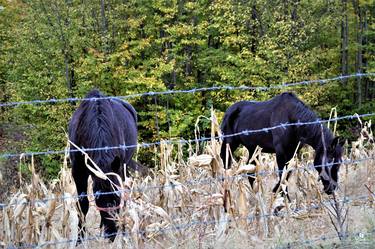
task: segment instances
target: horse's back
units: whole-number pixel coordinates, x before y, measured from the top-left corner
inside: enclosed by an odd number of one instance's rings
[[[99,90],[95,89],[93,89],[87,94],[85,98],[89,99],[90,98],[99,98],[96,100],[88,100],[87,103],[93,105],[94,105],[96,101],[100,102],[109,101],[111,104],[111,108],[116,110],[120,110],[120,114],[123,113],[129,112],[135,121],[137,122],[137,114],[133,106],[127,102],[118,98],[106,98],[106,96],[102,94]],[[124,109],[121,108],[123,107]]]
[[[267,151],[273,152],[273,135],[279,132],[279,129],[268,130],[268,132],[262,130],[284,123],[291,122],[291,113],[296,105],[299,105],[300,100],[292,93],[287,92],[278,95],[266,101],[239,101],[228,108],[224,116],[222,123],[222,130],[225,135],[242,132],[247,130],[250,131],[247,135],[241,135],[224,139],[227,142],[236,141],[248,147],[252,147],[258,145]]]
[[[271,114],[274,107],[274,101],[269,100],[267,101],[240,101],[235,103],[226,110],[223,120],[222,125],[222,129],[227,129],[225,128],[236,126],[236,122],[242,123],[246,123],[251,126],[252,124],[258,127],[260,127],[253,122],[259,119],[263,121],[269,119],[269,115]]]

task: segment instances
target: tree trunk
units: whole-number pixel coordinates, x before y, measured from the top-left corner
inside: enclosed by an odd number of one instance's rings
[[[257,51],[258,43],[258,38],[257,40],[258,35],[256,33],[257,29],[256,28],[256,22],[258,18],[258,13],[257,8],[255,2],[252,7],[251,16],[251,20],[250,22],[251,24],[249,28],[251,31],[251,37],[250,35],[251,45],[250,50],[253,54],[254,53]]]
[[[370,100],[374,100],[375,98],[375,80],[372,80],[368,78],[369,84],[369,98]],[[368,27],[372,27],[370,26],[374,24],[374,14],[375,12],[372,8],[369,15]],[[369,36],[366,37],[371,40],[366,42],[370,45],[375,43],[375,38],[373,37],[369,38]],[[375,53],[375,49],[373,48],[368,48],[371,49],[371,53]],[[374,28],[369,29],[372,31],[374,31]]]
[[[356,17],[355,16],[356,34],[357,49],[356,53],[355,72],[358,73],[362,73],[362,69],[363,67],[362,63],[363,58],[362,53],[363,55],[363,48],[362,50],[363,44],[362,45],[363,39],[363,10],[364,9],[359,6],[359,0],[353,0],[353,4],[354,10]],[[361,108],[362,100],[362,78],[357,76],[356,81],[356,89],[357,87],[356,96],[356,102],[359,108],[360,106]]]
[[[368,42],[368,32],[367,7],[363,12],[363,34],[365,34],[363,38],[363,54],[362,58],[363,64],[363,71],[366,72],[368,67],[367,52],[369,43]],[[362,80],[364,80],[364,85],[365,85],[363,97],[364,100],[371,100],[370,80],[368,77],[366,77]]]
[[[65,74],[67,89],[68,89],[68,93],[70,97],[74,97],[73,88],[74,90],[75,85],[74,70],[74,66],[73,68],[74,61],[72,53],[72,48],[70,45],[65,33],[64,34],[64,29],[63,25],[68,26],[69,22],[65,20],[65,22],[64,23],[60,12],[59,6],[55,3],[55,5],[51,5],[52,8],[55,12],[55,14],[57,18],[57,22],[59,30],[58,35],[58,39],[60,40],[61,48],[62,55],[64,56]],[[55,28],[52,22],[50,23],[51,27],[51,28]],[[44,11],[47,11],[45,7],[43,7]],[[48,11],[44,14],[48,15]],[[43,6],[44,6],[44,3],[42,2]]]
[[[105,4],[105,0],[101,0],[101,9],[100,14],[101,12],[102,26],[102,35],[104,51],[107,55],[108,51],[108,38],[106,37],[108,33],[108,22],[106,17],[105,8],[106,10]]]
[[[347,6],[347,0],[342,0],[342,10],[343,14],[341,24],[341,41],[342,39],[341,46],[341,74],[343,75],[347,75],[348,73],[348,25]],[[343,84],[347,84],[347,79],[343,79],[342,82]]]

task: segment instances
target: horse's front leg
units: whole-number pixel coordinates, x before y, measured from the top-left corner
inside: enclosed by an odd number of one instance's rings
[[[85,218],[89,208],[89,202],[87,196],[88,179],[89,173],[85,170],[79,170],[76,168],[78,167],[73,165],[72,170],[73,179],[74,179],[76,186],[78,196],[79,200],[77,205],[79,210],[83,213],[78,213],[79,223],[79,230],[78,239],[77,243],[81,243],[82,239],[84,238],[85,230],[84,224]]]
[[[115,219],[117,218],[115,214],[118,214],[121,207],[121,201],[120,197],[112,193],[108,190],[102,190],[101,185],[96,182],[94,182],[93,190],[97,195],[95,199],[96,204],[97,208],[100,212],[101,217],[101,221],[100,225],[104,230],[104,236],[112,241],[114,241],[118,231]]]
[[[277,159],[278,171],[279,178],[278,182],[273,189],[273,191],[276,195],[279,190],[280,192],[280,187],[282,179],[282,175],[284,170],[287,170],[286,166],[291,158],[287,157],[283,154],[278,154],[276,155]],[[290,202],[289,194],[288,196],[287,186],[284,191],[283,189],[281,192],[282,197],[283,196],[286,196]],[[290,172],[288,172],[286,178],[287,181],[290,175]]]
[[[108,238],[113,242],[116,237],[118,229],[115,221],[116,215],[115,216],[116,212],[118,215],[118,210],[112,211],[106,211],[100,210],[101,220],[101,226],[104,226],[104,235],[107,239]]]

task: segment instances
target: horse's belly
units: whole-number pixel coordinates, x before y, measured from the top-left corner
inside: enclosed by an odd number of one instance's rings
[[[275,150],[272,148],[262,148],[262,152],[267,153],[275,153]]]
[[[255,145],[258,146],[262,148],[262,152],[267,153],[275,153],[275,152],[274,148],[272,144],[264,143],[260,143]]]
[[[242,142],[243,145],[248,148],[254,148],[257,146],[261,147],[262,148],[262,152],[269,153],[275,153],[274,147],[272,141],[272,135],[268,135],[264,136],[251,136],[243,137]]]

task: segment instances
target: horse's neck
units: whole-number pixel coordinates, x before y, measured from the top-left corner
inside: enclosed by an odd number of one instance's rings
[[[314,134],[310,137],[306,139],[305,143],[308,144],[313,147],[313,149],[317,152],[326,150],[330,144],[333,138],[333,137],[330,131],[327,127],[318,125],[320,126],[318,127],[314,127],[316,128],[311,130],[315,130]]]

